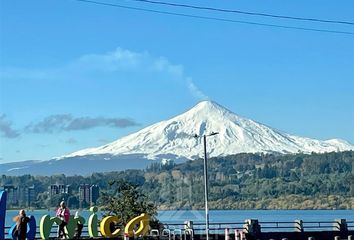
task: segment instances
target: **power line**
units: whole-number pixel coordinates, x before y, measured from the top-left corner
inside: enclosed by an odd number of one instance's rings
[[[287,29],[291,29],[308,31],[319,32],[339,34],[354,35],[354,32],[352,32],[332,30],[323,29],[309,28],[290,26],[283,25],[269,24],[255,22],[234,20],[222,18],[211,17],[196,15],[180,13],[148,9],[144,8],[127,6],[123,5],[104,2],[101,2],[93,0],[74,0],[77,1],[82,2],[99,5],[114,7],[127,9],[140,11],[149,12],[168,15],[179,16],[193,18],[208,20],[212,20],[226,22],[246,24],[253,25],[271,27]]]
[[[222,12],[233,13],[249,15],[258,16],[269,17],[274,18],[289,19],[294,20],[309,21],[325,23],[332,23],[339,24],[354,25],[354,22],[345,21],[333,20],[322,19],[314,18],[309,18],[299,17],[280,15],[269,14],[265,13],[253,12],[244,11],[227,9],[223,9],[211,7],[206,7],[193,5],[181,4],[166,2],[159,1],[145,0],[130,0],[132,1],[143,2],[153,4],[165,5],[169,6],[178,7],[189,8],[201,10],[206,10]]]

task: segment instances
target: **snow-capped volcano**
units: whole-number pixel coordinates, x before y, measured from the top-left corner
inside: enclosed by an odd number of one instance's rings
[[[203,149],[202,138],[194,138],[195,133],[200,136],[214,132],[220,133],[207,138],[207,148],[210,157],[222,156],[245,152],[250,153],[264,152],[295,153],[325,152],[354,150],[354,146],[343,140],[335,139],[323,141],[291,135],[237,115],[214,102],[204,100],[188,111],[171,119],[157,123],[113,142],[100,147],[81,150],[68,155],[46,161],[28,161],[0,164],[0,174],[11,175],[21,175],[25,174],[40,175],[49,175],[63,173],[67,175],[84,175],[96,172],[118,171],[128,169],[144,169],[154,160],[181,160],[194,159],[203,157]]]
[[[211,101],[203,101],[188,111],[171,119],[154,124],[143,129],[137,132],[100,147],[85,149],[57,159],[72,157],[105,154],[117,156],[118,155],[126,155],[137,154],[148,159],[194,159],[202,156],[203,148],[201,144],[201,138],[194,138],[195,133],[200,136],[214,132],[218,132],[219,134],[208,138],[207,142],[208,146],[209,156],[213,157],[233,154],[245,152],[249,153],[264,152],[293,153],[304,152],[304,153],[354,150],[354,146],[343,140],[335,139],[324,141],[291,135],[277,130],[257,122],[237,115],[216,103]]]

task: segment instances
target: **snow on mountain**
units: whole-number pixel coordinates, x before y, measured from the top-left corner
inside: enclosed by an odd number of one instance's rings
[[[139,154],[144,156],[148,159],[194,159],[203,156],[202,139],[192,137],[196,134],[201,136],[213,132],[218,132],[219,134],[208,138],[207,141],[209,156],[213,157],[246,152],[250,153],[263,152],[294,153],[302,152],[307,153],[316,152],[320,153],[325,152],[354,150],[354,146],[344,140],[334,139],[324,141],[287,134],[257,122],[237,115],[216,103],[211,101],[203,101],[188,111],[171,119],[154,124],[143,129],[137,132],[100,147],[84,149],[56,159],[61,159],[71,157],[105,154],[114,155],[116,156],[121,155]]]

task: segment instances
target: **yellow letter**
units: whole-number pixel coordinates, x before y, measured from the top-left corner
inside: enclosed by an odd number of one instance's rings
[[[125,232],[124,230],[125,236],[132,237],[135,235],[138,236],[144,236],[148,233],[149,229],[149,221],[150,217],[149,216],[145,214],[141,214],[140,216],[136,217],[129,221],[125,227]],[[140,224],[138,229],[135,232],[134,229],[137,224]]]
[[[111,231],[111,225],[112,223],[116,224],[119,223],[119,218],[116,216],[110,216],[103,218],[100,224],[100,230],[103,237],[110,238],[116,237],[119,235],[120,229],[117,229],[112,232]]]

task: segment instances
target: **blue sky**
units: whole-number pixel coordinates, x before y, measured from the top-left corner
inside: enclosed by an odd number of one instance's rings
[[[238,114],[292,134],[320,139],[341,138],[354,144],[354,35],[350,35],[294,30],[172,16],[97,5],[72,0],[30,1],[5,0],[0,2],[0,161],[5,162],[34,159],[47,159],[84,148],[102,145],[156,122],[175,116],[187,110],[203,99],[211,99]],[[354,22],[354,1],[336,1],[179,1],[173,2],[294,16],[341,20]],[[354,26],[305,22],[158,6],[124,0],[107,0],[107,2],[151,9],[261,23],[354,32]]]

